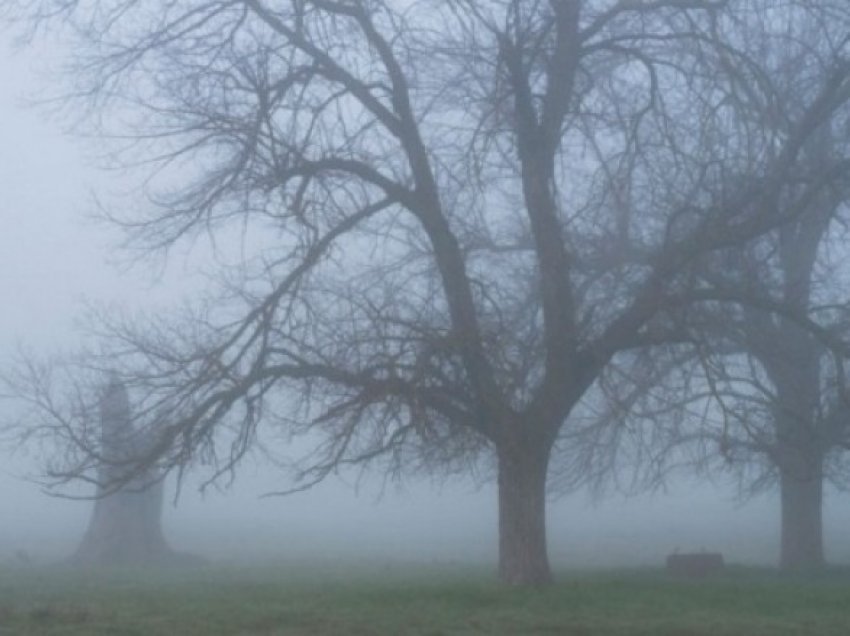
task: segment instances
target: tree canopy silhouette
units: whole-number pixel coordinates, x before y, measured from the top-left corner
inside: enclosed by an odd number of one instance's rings
[[[574,410],[617,356],[651,347],[684,346],[690,339],[679,312],[693,297],[713,297],[696,272],[707,255],[747,243],[804,212],[805,206],[776,206],[798,174],[801,149],[820,125],[846,117],[850,64],[846,58],[847,11],[841,3],[789,3],[785,14],[755,0],[290,0],[192,0],[184,2],[125,0],[41,0],[4,6],[36,27],[63,25],[74,41],[66,103],[104,133],[130,142],[115,149],[117,160],[150,167],[148,205],[113,214],[135,248],[163,251],[201,236],[241,243],[240,261],[224,267],[218,293],[188,316],[132,323],[104,316],[99,327],[105,353],[87,358],[87,368],[117,368],[131,388],[138,427],[170,413],[155,445],[127,465],[127,476],[155,464],[181,469],[204,462],[216,478],[235,468],[255,441],[261,423],[310,440],[316,445],[299,463],[296,487],[308,487],[344,466],[379,461],[389,471],[460,468],[479,457],[494,458],[498,475],[500,576],[509,584],[545,583],[551,578],[545,542],[545,490],[551,450]],[[812,68],[801,108],[774,114],[768,75],[770,50],[754,55],[740,40],[752,21],[774,23],[779,47],[795,12],[816,12],[824,21],[805,63]],[[87,474],[96,463],[86,421],[92,396],[82,388],[55,402],[56,379],[35,372],[26,386],[46,416],[40,421],[68,443],[54,473],[60,479]],[[843,147],[821,178],[808,180],[792,196],[806,198],[848,174]],[[762,122],[768,115],[788,119],[779,136]],[[731,180],[745,168],[751,181]]]

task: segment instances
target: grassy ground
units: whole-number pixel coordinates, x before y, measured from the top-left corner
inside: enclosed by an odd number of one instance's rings
[[[767,572],[733,570],[722,577],[700,582],[675,581],[656,571],[562,574],[557,585],[543,590],[505,589],[493,583],[489,573],[444,568],[324,569],[283,566],[259,569],[206,567],[184,572],[120,571],[85,573],[57,570],[0,570],[0,635],[130,636],[303,635],[408,636],[517,635],[521,634],[689,636],[760,635],[850,635],[850,574],[835,574],[806,579],[781,577]]]

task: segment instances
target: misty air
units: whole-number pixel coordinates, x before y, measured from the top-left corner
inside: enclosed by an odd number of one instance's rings
[[[850,634],[850,203],[850,2],[832,0],[0,0],[0,635],[275,635],[758,634]]]

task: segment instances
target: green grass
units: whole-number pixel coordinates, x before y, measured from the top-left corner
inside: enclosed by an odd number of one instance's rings
[[[689,636],[759,635],[850,635],[850,575],[839,573],[811,578],[786,578],[766,571],[732,570],[720,578],[697,582],[677,581],[655,571],[568,573],[560,576],[558,584],[542,590],[504,588],[493,582],[490,573],[446,567],[322,568],[284,565],[266,568],[201,568],[191,571],[137,571],[81,572],[41,569],[0,570],[0,635],[137,636],[295,635],[414,636],[516,635],[521,634]]]

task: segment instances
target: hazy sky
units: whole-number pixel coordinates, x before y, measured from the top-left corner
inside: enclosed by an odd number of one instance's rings
[[[34,54],[12,54],[5,44],[0,51],[0,344],[0,364],[6,365],[18,344],[37,349],[74,348],[74,321],[87,301],[147,305],[179,296],[172,285],[155,283],[156,277],[143,271],[126,272],[109,265],[109,248],[117,238],[86,218],[90,189],[120,189],[121,183],[86,166],[81,143],[62,136],[57,126],[20,102],[39,85],[33,74]],[[400,491],[391,487],[380,499],[376,480],[357,491],[346,481],[329,482],[315,491],[288,498],[258,499],[259,495],[280,485],[272,468],[262,466],[246,468],[230,491],[199,497],[190,486],[176,506],[166,506],[166,529],[174,546],[228,559],[261,558],[270,553],[279,558],[358,556],[369,559],[496,560],[496,514],[494,489],[453,482],[438,488],[426,483],[412,483]],[[617,496],[594,506],[583,493],[551,502],[549,517],[550,552],[555,565],[634,564],[658,563],[670,550],[722,549],[731,560],[770,562],[776,558],[778,539],[778,507],[775,497],[763,497],[741,508],[732,503],[730,488],[681,485],[668,492],[630,501]],[[19,477],[35,470],[36,458],[22,455],[12,461],[0,455],[0,563],[19,548],[50,560],[68,553],[83,533],[90,504],[52,498]],[[850,496],[828,496],[826,514],[828,558],[850,564]]]

